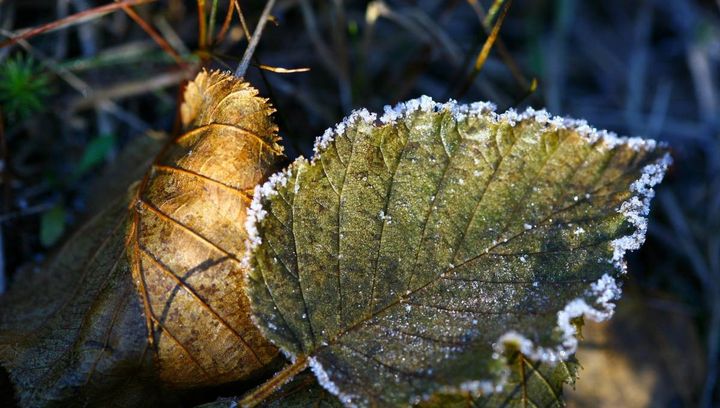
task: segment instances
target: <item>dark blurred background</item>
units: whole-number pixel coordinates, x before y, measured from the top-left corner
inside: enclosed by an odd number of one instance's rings
[[[588,326],[579,358],[584,367],[575,391],[568,389],[572,406],[720,406],[718,375],[720,341],[720,0],[537,0],[517,0],[510,4],[497,41],[479,73],[471,69],[494,23],[501,18],[507,2],[487,0],[347,1],[279,0],[246,78],[273,100],[289,157],[311,154],[313,139],[358,106],[381,112],[382,106],[426,94],[438,100],[453,98],[463,101],[491,100],[501,109],[545,106],[553,114],[583,118],[599,128],[667,141],[676,161],[654,202],[647,244],[631,256],[624,297],[618,307],[618,316],[609,324]],[[93,185],[120,183],[100,178],[103,168],[116,162],[122,150],[155,131],[172,132],[181,81],[200,65],[234,70],[247,43],[236,14],[222,42],[204,47],[199,40],[196,1],[165,0],[133,8],[177,52],[184,68],[121,9],[102,16],[91,11],[84,20],[0,49],[0,169],[3,173],[0,206],[0,292],[6,291],[18,269],[38,266],[103,200],[93,196]],[[0,39],[19,34],[21,29],[47,24],[112,1],[88,0],[0,0]],[[265,2],[240,1],[251,31]],[[228,0],[219,0],[214,33],[220,32],[228,7]],[[258,70],[259,64],[290,69],[310,67],[310,72],[284,73]],[[501,7],[488,18],[493,3]]]

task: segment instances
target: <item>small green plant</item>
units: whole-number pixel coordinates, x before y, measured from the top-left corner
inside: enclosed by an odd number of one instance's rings
[[[0,102],[7,118],[14,121],[20,121],[35,113],[44,110],[44,100],[51,94],[49,86],[50,77],[42,71],[42,66],[31,57],[27,57],[22,54],[18,54],[3,62],[0,66]]]

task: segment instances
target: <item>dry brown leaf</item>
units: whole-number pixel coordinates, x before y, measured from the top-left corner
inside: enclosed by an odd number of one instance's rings
[[[245,274],[238,261],[245,239],[244,222],[249,190],[275,170],[282,156],[267,100],[256,97],[258,91],[228,74],[202,72],[187,88],[181,117],[186,132],[165,148],[143,180],[122,197],[108,205],[111,194],[107,193],[104,211],[84,225],[52,259],[38,271],[18,275],[12,291],[0,299],[0,362],[16,388],[16,395],[22,406],[153,406],[176,403],[181,394],[161,392],[167,387],[192,387],[248,379],[276,356],[278,351],[263,339],[249,318],[243,287]],[[127,175],[134,174],[136,165],[127,165]]]
[[[132,406],[159,403],[161,396],[156,392],[157,384],[153,377],[152,357],[148,350],[139,300],[134,291],[124,245],[127,199],[122,198],[107,206],[105,210],[82,227],[54,257],[38,271],[26,270],[0,302],[0,361],[7,371],[16,389],[16,395],[21,405],[30,407],[59,405]],[[107,392],[119,389],[123,392]]]
[[[246,378],[271,361],[278,351],[266,341],[250,320],[248,303],[244,293],[245,274],[240,262],[247,235],[244,229],[246,210],[250,203],[252,188],[275,171],[283,150],[278,144],[277,128],[269,116],[274,112],[265,99],[259,98],[255,89],[229,74],[201,72],[187,87],[181,113],[186,133],[177,138],[158,158],[138,188],[131,210],[132,223],[128,232],[128,248],[133,274],[146,316],[150,342],[157,353],[161,378],[164,382],[179,386],[208,385]]]

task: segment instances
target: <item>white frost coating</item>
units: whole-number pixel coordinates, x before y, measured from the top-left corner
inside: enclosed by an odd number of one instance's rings
[[[613,248],[613,255],[611,262],[623,272],[625,270],[623,262],[624,255],[627,251],[639,249],[645,239],[647,228],[647,218],[650,208],[650,202],[655,193],[653,187],[657,184],[662,181],[667,167],[673,162],[669,154],[666,154],[659,162],[645,166],[642,170],[641,177],[630,185],[630,189],[635,195],[628,200],[622,203],[619,210],[635,228],[635,231],[630,235],[613,240],[611,244]]]
[[[249,249],[253,249],[260,245],[262,241],[258,234],[257,225],[258,222],[263,220],[267,213],[262,207],[261,200],[262,195],[261,190],[262,188],[259,184],[254,190],[253,200],[247,210],[247,215],[245,223],[245,228],[248,235]]]
[[[458,392],[458,391],[470,394],[475,397],[478,397],[502,391],[507,383],[511,373],[507,367],[504,367],[498,376],[495,381],[487,380],[473,380],[463,382],[457,386],[444,386],[439,388],[436,392],[442,394],[450,394]],[[420,399],[426,400],[433,396],[431,392],[430,394],[425,395]]]
[[[308,360],[310,368],[316,377],[321,386],[330,393],[334,395],[347,407],[355,407],[356,405],[353,401],[354,396],[341,392],[337,385],[333,382],[319,361],[314,357],[310,357]]]
[[[255,187],[252,201],[247,210],[247,214],[245,222],[245,228],[248,236],[246,240],[246,251],[241,263],[244,268],[250,269],[250,258],[251,254],[262,242],[257,226],[266,216],[267,212],[263,207],[263,200],[276,195],[278,186],[283,187],[287,185],[289,175],[297,164],[307,161],[301,156],[293,164],[282,171],[271,175],[268,180],[264,183]],[[298,186],[295,186],[296,190],[297,193]]]
[[[288,181],[289,176],[296,164],[301,164],[307,161],[301,156],[291,165],[282,171],[271,175],[265,183],[256,186],[254,190],[253,199],[247,210],[247,214],[245,222],[245,227],[248,237],[245,242],[246,250],[241,262],[242,267],[249,271],[252,268],[250,258],[252,253],[262,242],[258,229],[258,224],[267,216],[267,212],[263,207],[263,201],[277,194],[277,188],[286,186]],[[255,326],[259,328],[265,338],[268,339],[280,349],[287,359],[294,363],[297,359],[296,355],[277,344],[273,339],[272,334],[268,329],[272,330],[277,327],[273,322],[263,322],[258,319],[254,313],[250,313],[251,320]],[[246,274],[246,287],[249,287],[247,280],[250,274]]]
[[[575,326],[572,324],[572,320],[581,316],[597,322],[603,321],[612,317],[615,306],[612,302],[620,297],[621,291],[613,277],[605,273],[598,281],[592,284],[586,294],[587,298],[595,298],[596,307],[590,306],[584,298],[577,298],[569,302],[557,315],[557,325],[562,334],[561,344],[553,348],[536,346],[530,339],[515,331],[510,331],[500,336],[494,346],[495,358],[500,358],[510,346],[516,349],[532,360],[553,363],[565,360],[576,351],[578,343]]]
[[[340,123],[336,124],[335,128],[328,128],[321,136],[316,139],[313,149],[316,157],[321,150],[323,150],[334,140],[335,136],[343,134],[348,127],[350,127],[359,121],[372,124],[377,120],[377,115],[365,109],[360,109],[354,111]]]
[[[446,110],[452,113],[455,120],[460,121],[464,120],[470,115],[478,116],[484,114],[494,113],[497,106],[490,102],[475,102],[469,105],[463,104],[458,104],[456,100],[451,99],[444,103],[439,103],[427,96],[421,96],[421,97],[404,102],[399,103],[393,107],[387,104],[384,108],[384,113],[380,118],[381,124],[394,124],[399,120],[417,111],[426,112],[436,112]]]
[[[649,150],[655,149],[659,143],[651,139],[644,139],[637,137],[622,137],[612,132],[591,127],[585,120],[553,116],[543,109],[539,110],[529,107],[523,113],[512,109],[500,114],[495,112],[496,106],[490,102],[476,102],[469,104],[460,104],[451,99],[444,103],[438,103],[427,95],[391,106],[387,105],[383,108],[383,114],[378,118],[377,114],[369,112],[365,109],[356,110],[333,128],[329,128],[315,141],[313,162],[322,150],[329,146],[336,136],[341,134],[349,127],[359,121],[377,126],[390,125],[409,116],[415,112],[430,112],[449,111],[457,122],[466,120],[468,116],[478,117],[482,116],[494,123],[505,122],[511,126],[515,126],[524,121],[534,121],[539,124],[557,129],[567,129],[575,131],[591,143],[602,140],[608,149],[619,145],[624,144],[637,151],[642,149]]]

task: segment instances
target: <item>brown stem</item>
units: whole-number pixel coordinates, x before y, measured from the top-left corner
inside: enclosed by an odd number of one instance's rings
[[[239,406],[246,408],[251,408],[257,406],[263,402],[282,386],[290,381],[298,374],[307,368],[308,364],[308,358],[305,356],[299,356],[295,362],[278,372],[270,379],[249,393],[239,401]]]

